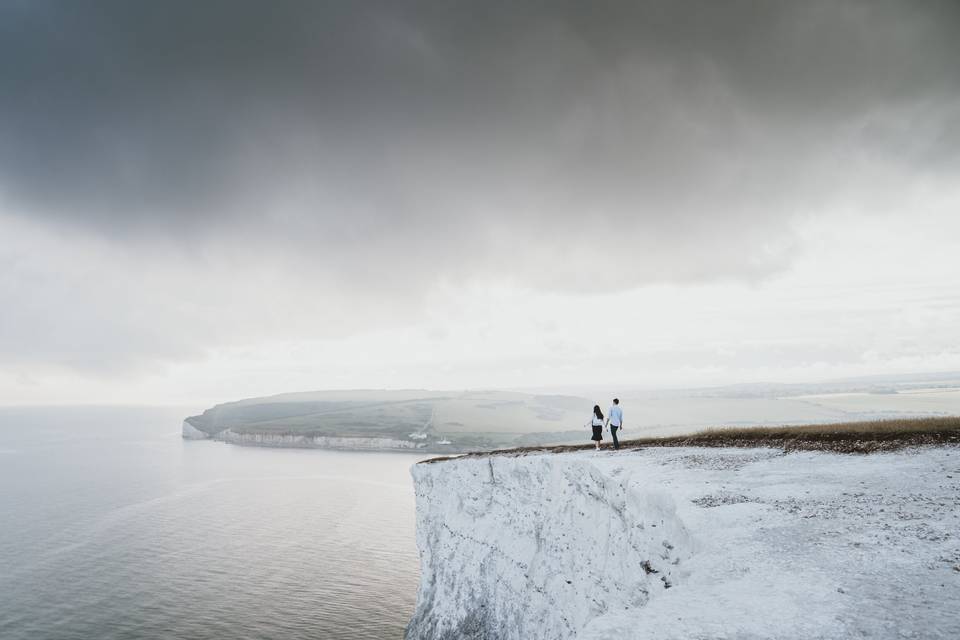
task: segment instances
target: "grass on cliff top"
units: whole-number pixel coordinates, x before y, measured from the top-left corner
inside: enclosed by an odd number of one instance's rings
[[[695,446],[700,447],[760,447],[781,448],[787,451],[802,450],[848,453],[867,453],[895,450],[910,446],[960,444],[960,416],[945,417],[898,419],[815,425],[708,429],[688,435],[620,440],[621,450],[628,450],[654,446],[661,447]],[[588,442],[582,445],[570,445],[516,448],[429,459],[423,462],[429,463],[461,457],[480,457],[492,455],[515,455],[527,453],[558,453],[592,449],[594,444]],[[605,433],[604,448],[611,447],[609,435]]]

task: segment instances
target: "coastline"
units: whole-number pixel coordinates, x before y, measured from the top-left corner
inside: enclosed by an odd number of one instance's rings
[[[406,441],[393,438],[358,436],[316,436],[293,434],[238,433],[229,428],[210,434],[200,430],[184,419],[182,426],[182,439],[187,440],[209,440],[242,446],[277,448],[321,449],[326,450],[361,452],[365,451],[388,452],[423,453],[443,455],[464,453],[461,449],[448,445],[438,446],[420,442]]]

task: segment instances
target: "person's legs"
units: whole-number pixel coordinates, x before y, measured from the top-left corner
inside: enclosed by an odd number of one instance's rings
[[[614,449],[617,450],[619,449],[619,443],[617,433],[619,427],[611,426],[610,428],[611,432]]]

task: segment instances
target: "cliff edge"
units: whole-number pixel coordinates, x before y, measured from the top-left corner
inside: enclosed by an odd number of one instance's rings
[[[550,639],[735,638],[960,637],[960,618],[954,606],[960,593],[960,448],[947,446],[865,455],[749,449],[651,448],[639,451],[519,455],[455,459],[412,467],[417,503],[417,535],[422,571],[417,607],[405,633],[409,640],[471,639]]]

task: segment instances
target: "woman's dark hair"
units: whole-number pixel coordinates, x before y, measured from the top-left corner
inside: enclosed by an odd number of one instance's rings
[[[603,420],[604,417],[599,406],[600,405],[595,405],[593,410],[595,415],[598,419]]]

